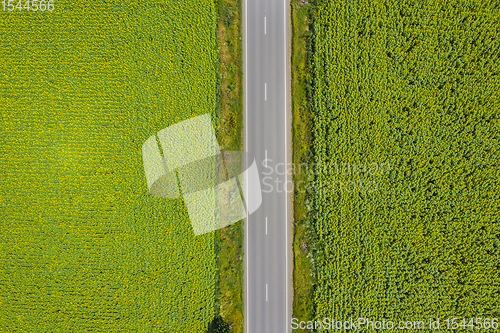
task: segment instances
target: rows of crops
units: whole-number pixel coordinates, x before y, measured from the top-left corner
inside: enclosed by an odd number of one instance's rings
[[[312,192],[311,232],[316,239],[314,258],[316,285],[314,295],[316,318],[344,319],[363,317],[375,319],[427,319],[431,317],[500,318],[500,76],[500,6],[495,1],[423,1],[317,0],[315,5],[310,66],[312,76],[310,105],[314,123],[313,162],[329,167],[330,172],[316,175]],[[390,166],[379,172],[366,171],[364,164]],[[335,165],[362,166],[342,173],[335,172]],[[370,191],[355,185],[361,183],[376,184]]]
[[[214,308],[216,261],[213,233],[194,237],[184,204],[179,200],[164,200],[149,195],[142,165],[141,146],[147,138],[168,126],[195,115],[216,112],[218,68],[215,3],[203,0],[145,2],[146,1],[58,1],[55,12],[2,12],[0,18],[0,159],[0,332],[204,332],[217,313]]]

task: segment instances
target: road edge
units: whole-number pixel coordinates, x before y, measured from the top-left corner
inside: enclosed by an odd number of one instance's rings
[[[291,7],[291,0],[283,0],[284,4],[285,56],[285,82],[286,86],[285,93],[285,123],[287,136],[285,142],[285,157],[287,165],[292,165],[293,147],[291,101],[292,96],[291,67]],[[286,230],[287,272],[287,321],[286,325],[287,329],[287,333],[292,331],[290,322],[293,311],[293,299],[294,295],[293,280],[293,233],[294,227],[293,204],[294,191],[293,178],[289,179],[288,172],[285,172],[287,188],[290,181],[291,183],[291,190],[286,192],[286,214],[287,218],[286,220],[287,226]]]
[[[243,64],[242,68],[243,74],[242,86],[243,108],[243,154],[244,156],[242,164],[247,165],[247,150],[248,146],[247,137],[247,123],[248,125],[247,117],[248,107],[247,92],[248,87],[247,80],[248,76],[247,57],[248,30],[247,28],[248,20],[247,16],[248,12],[248,0],[243,0],[242,9],[242,47],[243,51],[242,54]],[[248,248],[248,215],[244,219],[244,250],[243,271],[244,285],[243,296],[244,332],[249,333],[248,324],[249,324],[248,317],[248,284],[248,260],[247,253],[249,253]]]

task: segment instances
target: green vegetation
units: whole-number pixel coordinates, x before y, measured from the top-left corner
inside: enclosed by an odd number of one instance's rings
[[[221,101],[220,100],[221,116],[220,126],[221,131],[220,140],[221,148],[227,150],[242,151],[243,124],[242,71],[242,0],[218,0],[218,13],[219,17],[218,28],[218,32],[220,52]]]
[[[313,188],[304,201],[312,208],[307,220],[315,273],[314,298],[314,318],[330,317],[340,320],[361,317],[377,319],[410,320],[459,317],[499,318],[500,244],[499,180],[500,150],[499,138],[500,124],[498,112],[500,97],[498,67],[500,52],[500,7],[495,2],[479,1],[321,1],[314,3],[309,65],[310,81],[309,111],[312,122],[312,162],[322,166],[312,182]]]
[[[155,198],[148,193],[142,164],[141,147],[146,139],[167,126],[199,114],[211,113],[215,124],[218,89],[217,8],[213,2],[197,0],[174,0],[167,3],[105,1],[83,2],[58,2],[54,13],[4,12],[0,19],[0,120],[2,126],[0,164],[0,332],[51,332],[206,332],[219,311],[215,309],[217,270],[215,233],[194,237],[184,204],[180,201]]]
[[[230,151],[242,151],[243,108],[242,97],[242,9],[240,0],[218,0],[218,30],[220,65],[220,104],[219,141],[221,148]],[[219,320],[225,321],[229,330],[234,333],[244,333],[244,319],[243,312],[244,308],[243,291],[244,284],[243,276],[244,238],[243,221],[217,231],[218,245],[220,249],[219,272],[219,286],[217,296],[217,304],[219,308]],[[225,332],[221,327],[219,332]]]
[[[309,75],[308,70],[308,52],[311,35],[309,28],[310,24],[310,11],[313,5],[305,3],[301,0],[292,0],[291,5],[292,35],[292,67],[291,71],[292,79],[292,113],[293,163],[297,166],[311,163],[311,156],[310,152],[312,125],[309,108],[307,104]],[[313,295],[313,269],[310,257],[310,249],[311,241],[308,234],[308,212],[306,208],[306,193],[302,191],[294,191],[294,239],[293,243],[294,261],[293,277],[294,281],[293,318],[313,318],[314,314]],[[295,184],[303,184],[309,181],[308,173],[303,172],[297,172],[293,174]],[[296,332],[308,331],[300,329]]]
[[[220,317],[215,318],[208,328],[207,333],[231,333],[231,330],[228,324],[219,316]]]

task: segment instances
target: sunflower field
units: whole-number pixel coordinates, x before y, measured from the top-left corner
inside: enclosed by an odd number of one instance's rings
[[[316,319],[329,318],[340,320],[363,317],[375,320],[427,320],[431,318],[500,318],[500,4],[496,1],[354,0],[316,0],[313,5],[311,31],[309,107],[313,118],[313,160],[322,169],[314,177],[308,199],[310,208],[310,232],[315,244],[312,258],[315,272],[314,302]]]
[[[55,1],[53,11],[14,10],[0,12],[0,223],[0,332],[205,332],[218,312],[215,306],[217,271],[213,233],[195,237],[183,201],[156,198],[149,194],[142,164],[141,146],[148,137],[177,122],[209,112],[215,120],[217,106],[218,58],[215,2],[203,0],[137,1]]]

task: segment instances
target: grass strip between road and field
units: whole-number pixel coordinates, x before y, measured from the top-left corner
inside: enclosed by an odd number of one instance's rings
[[[292,37],[292,55],[291,67],[292,89],[292,134],[293,146],[292,157],[294,165],[309,164],[312,157],[310,152],[312,127],[308,105],[308,85],[309,79],[308,64],[309,39],[311,34],[309,29],[311,4],[303,0],[291,0]],[[308,214],[306,193],[302,191],[295,191],[294,198],[294,227],[293,250],[294,257],[293,280],[294,292],[293,305],[293,317],[302,320],[314,317],[313,292],[314,279],[313,274],[313,267],[310,257],[310,251],[311,241],[307,229]],[[293,179],[295,185],[309,182],[308,175],[304,173],[294,173]],[[299,332],[306,332],[306,330],[295,330]]]
[[[231,151],[242,151],[243,133],[242,62],[242,0],[218,0],[217,4],[218,12],[218,33],[220,68],[220,76],[219,83],[220,89],[218,117],[218,139],[222,150]],[[244,318],[243,314],[244,306],[243,290],[244,286],[243,273],[244,243],[244,225],[242,220],[232,225],[216,231],[216,248],[219,254],[218,258],[219,278],[216,294],[216,311],[219,315],[218,324],[213,328],[213,332],[221,332],[244,333]]]

